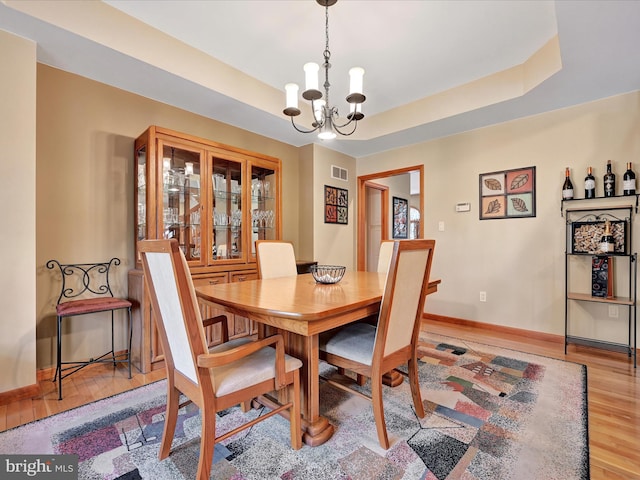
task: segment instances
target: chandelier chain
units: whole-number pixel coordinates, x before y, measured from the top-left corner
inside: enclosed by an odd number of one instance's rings
[[[329,77],[330,59],[331,54],[329,46],[329,8],[328,3],[325,7],[325,39],[326,37],[324,56],[325,83],[324,84],[326,99],[325,107],[329,107],[330,103],[329,96],[329,86],[330,88]]]

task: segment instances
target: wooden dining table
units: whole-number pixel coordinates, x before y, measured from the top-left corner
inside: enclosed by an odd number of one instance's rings
[[[334,426],[320,414],[319,381],[319,335],[334,328],[378,314],[387,274],[377,272],[347,271],[341,281],[335,284],[317,284],[310,273],[296,276],[201,286],[195,288],[199,302],[211,308],[248,318],[266,326],[269,332],[283,333],[287,353],[300,359],[303,364],[301,376],[303,440],[310,446],[320,445],[328,440],[334,432]],[[439,280],[429,282],[428,294],[437,291]]]

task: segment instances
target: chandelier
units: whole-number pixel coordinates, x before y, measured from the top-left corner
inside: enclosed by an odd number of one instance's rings
[[[301,133],[310,133],[318,131],[318,139],[333,139],[337,134],[348,136],[355,132],[358,121],[365,117],[360,108],[366,98],[363,92],[363,83],[364,69],[357,67],[349,69],[350,83],[350,92],[346,99],[351,109],[345,121],[341,124],[337,107],[331,106],[329,100],[329,91],[330,87],[329,78],[330,59],[331,53],[329,49],[329,24],[328,9],[338,1],[336,0],[316,0],[318,4],[325,7],[325,49],[323,53],[324,59],[323,67],[324,71],[324,95],[319,89],[318,81],[319,65],[315,63],[308,63],[304,65],[305,79],[305,90],[302,94],[303,99],[310,101],[314,119],[311,129],[300,128],[294,121],[294,117],[300,115],[301,111],[298,107],[298,85],[293,83],[285,84],[286,98],[286,107],[282,112],[291,118],[292,126]]]

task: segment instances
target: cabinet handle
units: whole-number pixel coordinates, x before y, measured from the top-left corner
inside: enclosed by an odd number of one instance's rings
[[[247,278],[246,276],[239,276],[237,277],[236,277],[238,282],[242,282],[248,279]]]
[[[219,284],[220,282],[219,278],[214,280],[209,280],[209,284],[212,285]]]

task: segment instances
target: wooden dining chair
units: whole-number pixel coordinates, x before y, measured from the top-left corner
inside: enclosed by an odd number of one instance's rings
[[[435,244],[435,240],[405,240],[394,243],[377,325],[366,323],[353,323],[341,328],[327,332],[320,336],[320,358],[325,361],[339,368],[346,369],[371,379],[371,397],[379,444],[386,449],[390,448],[384,415],[382,381],[383,375],[401,365],[408,364],[408,378],[416,413],[421,419],[425,416],[420,392],[416,349],[419,338],[420,326],[428,284]],[[349,388],[338,382],[329,382],[341,388]]]
[[[272,240],[256,240],[256,256],[258,267],[258,272],[259,278],[264,279],[298,275],[297,274],[296,260],[292,243],[284,241]]]
[[[145,240],[138,243],[138,249],[141,254],[144,273],[164,354],[167,373],[167,401],[166,418],[159,453],[160,461],[169,455],[176,426],[181,393],[200,408],[202,427],[197,479],[209,479],[215,444],[280,412],[288,413],[292,449],[301,449],[300,389],[299,370],[302,364],[299,360],[284,353],[283,336],[278,335],[238,345],[230,341],[208,350],[194,288],[186,260],[175,239],[165,240]],[[219,411],[283,388],[287,389],[278,396],[286,399],[271,411],[216,438],[216,416]]]

